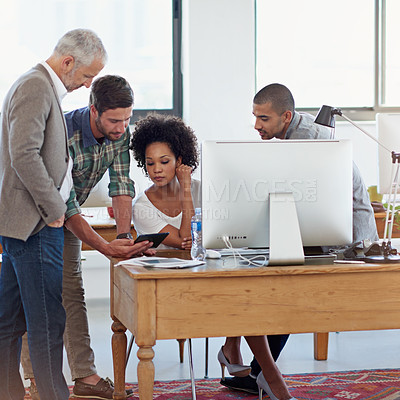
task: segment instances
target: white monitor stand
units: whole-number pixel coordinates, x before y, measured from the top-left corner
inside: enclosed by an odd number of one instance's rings
[[[285,265],[304,264],[305,260],[298,218],[293,193],[288,192],[282,193],[271,193],[269,196],[269,220],[270,224],[269,229],[270,236],[269,251],[269,258],[268,265]]]

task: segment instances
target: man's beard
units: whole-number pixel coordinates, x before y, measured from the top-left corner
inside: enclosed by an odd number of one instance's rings
[[[100,120],[100,116],[98,116],[95,120],[96,127],[99,132],[106,138],[111,141],[115,141],[120,139],[119,137],[117,138],[113,135],[121,135],[121,133],[119,132],[106,132]]]
[[[67,92],[71,92],[83,86],[83,83],[78,86],[75,85],[77,84],[74,84],[73,76],[75,72],[76,69],[74,68],[73,70],[68,73],[64,76],[64,82],[63,82],[67,90]]]

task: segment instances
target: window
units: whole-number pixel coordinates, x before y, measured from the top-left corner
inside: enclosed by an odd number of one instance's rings
[[[151,110],[162,111],[181,115],[180,35],[181,31],[180,0],[43,0],[39,2],[28,0],[0,0],[1,13],[0,20],[0,32],[2,53],[7,56],[7,62],[3,62],[0,84],[0,103],[16,78],[40,61],[46,59],[51,53],[58,39],[69,30],[80,27],[93,29],[103,41],[109,56],[108,63],[100,74],[119,74],[130,82],[135,94],[135,102],[134,113],[135,119],[140,115]],[[68,110],[85,106],[89,98],[89,89],[81,88],[65,97],[62,108]]]
[[[323,103],[354,111],[353,118],[362,119],[373,119],[376,111],[390,110],[386,107],[400,107],[400,55],[398,49],[400,28],[397,20],[400,12],[400,3],[395,0],[337,0],[328,6],[319,0],[282,0],[278,1],[264,0],[256,0],[256,74],[257,90],[270,83],[277,82],[287,85],[294,95],[297,108],[316,112]]]
[[[384,29],[382,35],[382,41],[384,42],[384,46],[382,46],[382,57],[381,61],[383,69],[383,74],[382,78],[384,86],[381,96],[381,101],[383,105],[391,107],[400,107],[400,51],[399,47],[400,29],[399,21],[400,11],[400,2],[393,0],[386,0],[383,4],[384,9],[383,10],[385,20]]]

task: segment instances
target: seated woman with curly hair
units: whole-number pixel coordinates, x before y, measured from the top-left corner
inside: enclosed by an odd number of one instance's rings
[[[180,118],[161,114],[151,114],[137,122],[132,136],[131,145],[138,167],[142,168],[153,184],[136,198],[133,205],[133,221],[137,234],[144,234],[160,232],[170,232],[159,248],[168,247],[183,249],[191,249],[191,233],[190,222],[196,207],[200,207],[200,182],[191,178],[192,172],[198,167],[198,149],[197,140],[192,129],[186,125]]]
[[[137,123],[131,141],[131,148],[138,164],[150,178],[153,183],[150,187],[138,196],[133,205],[133,220],[135,228],[138,234],[162,232],[171,232],[162,243],[173,248],[191,249],[190,229],[191,218],[194,214],[194,208],[200,207],[200,182],[191,178],[191,174],[198,165],[198,157],[197,140],[191,128],[187,127],[181,119],[176,117],[157,114],[151,114]],[[262,390],[266,391],[271,400],[287,400],[292,398],[280,372],[274,361],[270,351],[266,336],[247,336],[246,339],[262,370],[257,378],[260,400],[262,396]],[[238,376],[246,376],[250,371],[250,367],[238,364],[232,364],[225,357],[221,348],[218,359],[221,364],[224,380],[224,367],[228,368],[229,373]]]

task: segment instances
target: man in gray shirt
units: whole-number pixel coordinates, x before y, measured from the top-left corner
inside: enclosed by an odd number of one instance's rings
[[[306,113],[299,113],[294,110],[294,100],[292,95],[288,88],[283,85],[277,84],[271,84],[260,90],[255,96],[253,102],[253,113],[256,118],[255,128],[259,133],[262,140],[268,140],[272,138],[285,139],[328,139],[332,137],[332,132],[329,128],[318,125],[314,123],[314,116]],[[374,216],[370,201],[369,196],[359,170],[357,166],[353,162],[353,242],[369,239],[373,241],[378,240]]]
[[[254,128],[258,131],[262,140],[279,139],[283,140],[300,139],[331,139],[332,135],[331,129],[314,123],[315,117],[309,114],[296,112],[294,99],[289,89],[283,85],[275,83],[267,86],[260,90],[253,99],[253,113],[256,119]],[[367,239],[374,241],[378,240],[375,219],[369,196],[359,170],[353,162],[353,243]],[[252,359],[250,376],[242,377],[234,377],[221,380],[221,384],[230,388],[257,394],[258,390],[256,378],[261,370],[255,358]],[[225,357],[233,364],[242,364],[240,353],[240,338],[228,338],[223,348]],[[268,340],[271,352],[275,361],[285,345],[289,335],[269,335]]]

